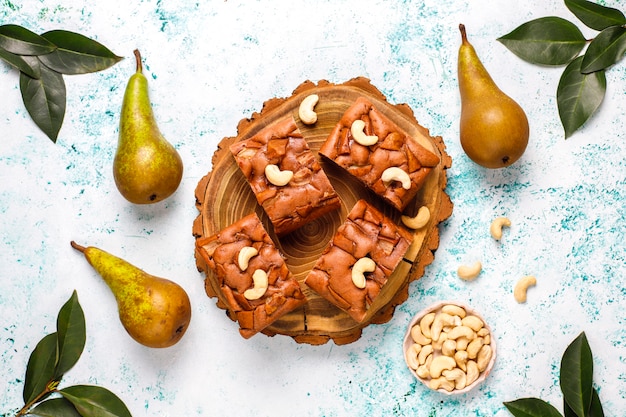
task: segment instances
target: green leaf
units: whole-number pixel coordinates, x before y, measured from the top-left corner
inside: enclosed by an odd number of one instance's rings
[[[589,413],[589,417],[604,417],[604,414],[600,399],[597,390],[594,389],[592,395],[592,399]]]
[[[584,0],[565,0],[566,7],[579,19],[587,26],[595,30],[600,31],[612,26],[621,26],[626,24],[626,18],[620,10],[608,7]]]
[[[41,74],[39,79],[34,79],[23,73],[20,73],[20,89],[25,106],[34,122],[53,142],[56,142],[57,136],[62,124],[65,112],[66,102],[66,93],[65,84],[61,74],[60,74],[41,65]]]
[[[48,384],[53,380],[54,372],[57,356],[57,333],[51,333],[44,337],[37,345],[31,355],[28,362],[26,372],[23,393],[23,401],[27,404],[34,400],[39,395],[46,391]]]
[[[560,17],[543,17],[524,23],[509,33],[497,39],[512,52],[525,61],[536,64],[545,65],[563,65],[568,63],[578,56],[586,44],[585,38],[580,30],[572,23]]]
[[[76,291],[74,291],[71,297],[63,306],[59,312],[57,320],[58,348],[58,359],[55,371],[55,378],[60,378],[75,365],[82,353],[85,345],[86,335],[86,330],[84,314],[79,302]]]
[[[64,398],[54,398],[41,403],[28,412],[28,415],[32,415],[42,417],[81,417],[81,416],[71,402]]]
[[[503,403],[509,411],[516,417],[562,417],[558,410],[547,402],[537,398],[522,398],[520,399]]]
[[[613,65],[623,58],[626,51],[626,28],[618,26],[614,26],[603,30],[596,37],[589,45],[584,57],[581,67],[581,71],[586,74],[605,69]]]
[[[564,353],[561,361],[560,376],[560,385],[566,402],[573,412],[579,417],[586,417],[591,405],[593,393],[593,357],[584,331],[568,346]]]
[[[564,416],[565,417],[578,417],[574,411],[569,406],[565,400],[563,400]]]
[[[15,54],[0,48],[0,58],[12,65],[32,78],[40,78],[40,61],[34,56],[23,56]]]
[[[0,26],[0,48],[12,53],[19,55],[38,55],[47,54],[55,50],[56,46],[52,42],[33,32],[20,26],[12,24],[9,24]]]
[[[96,72],[106,69],[119,62],[122,58],[115,55],[107,48],[96,41],[77,33],[61,30],[54,30],[42,34],[43,37],[53,43],[58,47],[54,52],[39,57],[44,64],[50,68],[62,74],[80,74]]]
[[[82,416],[87,417],[131,417],[131,414],[123,402],[114,394],[110,391],[101,387],[90,385],[78,385],[65,388],[58,392],[73,404]]]
[[[583,57],[581,56],[568,65],[561,76],[557,90],[557,102],[560,118],[565,131],[565,139],[569,137],[585,123],[597,109],[601,103],[604,97],[606,89],[606,79],[604,71],[600,71],[589,74],[581,74],[580,68]]]

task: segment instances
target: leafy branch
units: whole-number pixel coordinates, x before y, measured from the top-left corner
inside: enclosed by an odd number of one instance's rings
[[[59,311],[57,319],[57,331],[43,337],[36,346],[29,359],[26,371],[23,393],[24,406],[18,411],[15,417],[30,415],[45,417],[89,417],[104,416],[131,417],[129,410],[117,396],[107,389],[92,385],[77,385],[59,389],[62,378],[76,363],[83,351],[86,338],[86,329],[83,310],[79,303],[76,290]]]
[[[564,417],[605,417],[597,390],[593,386],[593,359],[591,350],[584,331],[568,346],[563,355],[560,368],[560,385],[563,396]],[[504,404],[509,411],[516,417],[563,417],[555,407],[543,400],[531,397],[518,399]]]
[[[584,0],[564,0],[565,6],[587,27],[599,32],[593,39],[587,40],[575,24],[561,17],[543,17],[525,23],[498,39],[508,49],[522,59],[533,64],[552,66],[566,66],[560,79],[557,89],[557,103],[560,119],[564,129],[566,139],[579,129],[597,110],[604,98],[606,90],[606,70],[623,59],[626,51],[626,17],[622,11]],[[581,54],[586,44],[588,46],[584,54]]]
[[[39,35],[18,25],[9,24],[0,26],[0,58],[20,70],[20,89],[25,107],[36,125],[55,143],[64,118],[66,107],[66,88],[63,76],[98,72],[114,65],[122,59],[98,42],[79,34],[62,30],[54,30]]]

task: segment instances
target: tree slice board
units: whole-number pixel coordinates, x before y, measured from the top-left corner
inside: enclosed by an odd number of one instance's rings
[[[192,232],[196,239],[211,236],[252,212],[256,212],[283,255],[290,270],[299,282],[308,300],[306,305],[285,315],[263,331],[266,336],[283,335],[291,337],[297,342],[315,345],[323,344],[331,340],[337,345],[351,343],[359,339],[365,325],[387,323],[392,317],[396,306],[407,300],[410,283],[423,275],[425,267],[431,263],[439,243],[438,225],[452,214],[453,205],[445,191],[447,180],[446,171],[452,163],[441,137],[432,137],[427,129],[419,124],[407,104],[391,105],[384,95],[365,78],[359,76],[340,85],[321,80],[318,84],[307,81],[298,86],[290,97],[271,99],[265,102],[261,111],[239,122],[236,136],[222,139],[212,158],[212,170],[198,182],[195,194],[199,214],[194,222]],[[360,96],[368,97],[375,107],[398,125],[400,129],[440,157],[440,163],[430,172],[424,185],[415,198],[403,212],[408,215],[415,215],[421,206],[427,206],[431,214],[428,225],[414,232],[414,242],[369,309],[366,320],[359,323],[307,287],[304,280],[356,201],[365,199],[399,223],[401,214],[364,187],[360,182],[318,154],[318,150],[348,107]],[[229,150],[230,144],[249,138],[268,125],[292,116],[311,149],[318,158],[342,202],[342,207],[279,239],[274,233],[269,220],[260,206]],[[195,258],[199,272],[205,272],[205,289],[208,296],[217,299],[217,306],[225,310],[233,318],[215,283],[212,273],[197,252]],[[297,115],[301,101],[310,94],[318,94],[319,101],[315,108],[319,120],[313,125],[304,125]]]

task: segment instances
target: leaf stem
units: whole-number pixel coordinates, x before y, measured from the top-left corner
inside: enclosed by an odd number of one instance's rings
[[[39,394],[32,400],[28,403],[23,406],[18,412],[15,417],[20,417],[26,415],[35,404],[39,402],[48,395],[52,393],[58,392],[57,388],[60,382],[54,380],[47,384],[46,389]]]

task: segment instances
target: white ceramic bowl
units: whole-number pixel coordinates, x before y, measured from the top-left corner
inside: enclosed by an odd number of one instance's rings
[[[453,305],[463,308],[468,316],[476,316],[482,320],[484,328],[488,330],[489,338],[489,346],[491,346],[491,357],[483,371],[480,372],[476,380],[462,388],[455,388],[451,390],[442,388],[435,389],[438,391],[448,395],[461,394],[468,392],[483,382],[491,371],[494,365],[496,357],[496,341],[489,325],[479,313],[464,303],[457,301],[443,301],[432,305],[416,314],[409,324],[405,336],[403,346],[404,357],[408,368],[414,376],[430,389],[433,389],[430,384],[432,379],[430,376],[424,378],[419,376],[418,372],[415,368],[415,361],[408,357],[416,354],[412,347],[415,342],[411,333],[414,326],[419,327],[420,322],[423,317],[432,312],[439,313],[444,306],[449,305]],[[432,353],[433,359],[443,355],[440,348],[434,348]]]

